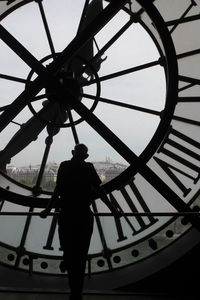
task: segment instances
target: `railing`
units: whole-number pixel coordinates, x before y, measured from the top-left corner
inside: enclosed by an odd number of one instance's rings
[[[200,216],[200,212],[196,211],[192,211],[188,212],[127,212],[123,213],[122,211],[121,216],[128,217],[147,216],[158,216],[170,217],[168,216],[175,217],[181,217],[179,216],[187,217],[187,216],[191,218],[194,216]],[[12,212],[0,211],[0,216],[40,216],[41,212]],[[33,272],[33,260],[37,257],[34,255],[29,254],[29,262],[30,260],[29,269],[29,275],[31,276]],[[110,217],[114,215],[112,213],[98,212],[100,213],[94,212],[94,216],[101,217]],[[87,259],[88,263],[88,277],[91,277],[91,260],[89,255]],[[51,212],[47,215],[50,216],[54,216],[59,215],[59,212]]]
[[[200,216],[200,212],[195,212],[195,211],[193,212],[132,212],[120,213],[122,217],[123,216],[175,216],[173,217],[182,216]],[[39,212],[0,212],[0,215],[11,216],[40,216],[41,213]],[[95,216],[99,216],[106,217],[113,216],[113,213],[105,213],[101,212],[99,213],[94,212],[93,215]],[[52,212],[48,214],[48,216],[52,216],[59,215],[59,212]]]

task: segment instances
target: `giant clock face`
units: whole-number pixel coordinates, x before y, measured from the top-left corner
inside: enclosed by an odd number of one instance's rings
[[[62,254],[59,245],[57,230],[56,216],[49,216],[45,221],[36,215],[46,204],[51,194],[42,183],[47,163],[53,161],[60,162],[70,157],[70,152],[75,143],[82,142],[87,144],[91,154],[91,161],[102,161],[106,156],[125,166],[122,171],[104,185],[110,200],[121,211],[129,214],[117,219],[112,216],[97,214],[109,212],[98,198],[92,205],[96,221],[89,251],[87,272],[103,274],[147,260],[169,247],[184,233],[190,230],[191,224],[199,228],[197,217],[187,219],[172,214],[178,212],[190,212],[190,208],[198,207],[199,179],[199,107],[199,84],[200,44],[198,32],[200,1],[183,0],[179,1],[159,0],[153,1],[135,0],[103,1],[99,0],[87,1],[49,1],[18,1],[0,1],[1,17],[0,35],[1,39],[0,76],[0,125],[1,137],[0,146],[1,188],[0,245],[0,259],[2,263],[26,270],[32,267],[34,272],[59,274],[59,265]],[[9,176],[8,167],[12,165],[20,166],[39,163],[40,167],[33,186],[21,184]],[[13,216],[4,213],[13,211],[30,214]]]

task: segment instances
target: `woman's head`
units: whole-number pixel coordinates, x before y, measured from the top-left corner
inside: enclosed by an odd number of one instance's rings
[[[82,144],[78,144],[76,145],[75,146],[73,151],[72,149],[72,152],[73,156],[78,158],[85,159],[89,156],[88,153],[88,149],[86,145]]]

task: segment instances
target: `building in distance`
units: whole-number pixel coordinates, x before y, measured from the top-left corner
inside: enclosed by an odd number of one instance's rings
[[[21,167],[11,166],[11,165],[7,167],[7,175],[19,183],[33,187],[36,184],[38,175],[40,170],[40,164],[32,166],[31,164],[28,166]],[[95,168],[100,178],[103,183],[107,182],[111,180],[117,176],[127,168],[127,166],[123,164],[119,163],[114,163],[110,158],[106,158],[106,160],[98,162],[93,162]],[[58,169],[60,165],[54,162],[52,163],[48,163],[45,168],[41,185],[44,190],[51,191],[54,189],[57,177]]]

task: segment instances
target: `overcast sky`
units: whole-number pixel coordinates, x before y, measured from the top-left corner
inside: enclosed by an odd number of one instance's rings
[[[160,65],[144,70],[101,82],[101,97],[161,111],[165,101],[165,81],[163,69]],[[94,112],[98,117],[138,155],[142,152],[150,140],[158,125],[159,120],[157,116],[99,102]],[[108,57],[101,65],[99,77],[159,59],[158,51],[149,36],[140,25],[134,23],[127,31],[104,55]],[[51,53],[47,40],[38,5],[35,1],[16,10],[2,21],[4,27],[9,30],[39,61]],[[56,52],[62,51],[71,41],[75,37],[83,7],[84,1],[80,0],[73,1],[59,0],[44,0],[43,3],[53,42]],[[120,155],[115,152],[91,127],[82,121],[76,128],[80,141],[88,145],[91,161],[101,161],[108,157],[117,162],[124,162]],[[31,70],[28,66],[0,41],[0,73],[26,79]],[[38,138],[11,160],[11,164],[20,166],[40,163],[44,152],[47,133],[45,128]],[[74,141],[70,128],[63,128],[54,138],[48,161],[60,163],[63,159],[69,158],[74,145]],[[24,84],[7,80],[0,79],[1,100],[1,106],[11,103],[24,89]],[[119,28],[128,20],[128,16],[122,12],[95,37],[100,50]],[[8,142],[19,129],[19,125],[11,124],[1,133],[0,148],[4,149]],[[32,113],[27,108],[14,120],[20,124],[25,123],[32,117]],[[96,91],[96,83],[84,89],[84,93],[94,95]],[[44,99],[37,102],[34,106],[37,111],[41,109]],[[94,100],[82,99],[82,102],[90,108]],[[30,80],[34,80],[34,74]],[[76,120],[77,115],[73,114]]]

